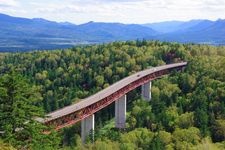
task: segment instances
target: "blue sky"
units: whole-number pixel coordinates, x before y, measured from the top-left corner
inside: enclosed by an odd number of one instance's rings
[[[15,16],[31,18],[44,18],[49,20],[58,21],[62,22],[67,21],[77,24],[85,23],[89,21],[104,22],[110,22],[133,23],[147,23],[164,21],[173,20],[180,20],[203,19],[217,20],[219,18],[225,18],[225,0],[0,0],[0,13],[3,13]]]

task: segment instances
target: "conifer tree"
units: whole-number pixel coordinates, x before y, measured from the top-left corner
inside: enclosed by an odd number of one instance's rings
[[[44,145],[44,138],[45,142],[50,141],[51,147],[54,147],[54,139],[48,140],[51,136],[43,134],[44,126],[35,120],[35,117],[41,117],[43,114],[43,110],[39,107],[36,106],[42,99],[37,87],[30,85],[26,79],[12,71],[0,77],[0,130],[2,134],[0,135],[3,140],[9,143],[18,148],[23,148],[28,149],[35,146],[39,145]],[[46,145],[47,146],[50,144]]]

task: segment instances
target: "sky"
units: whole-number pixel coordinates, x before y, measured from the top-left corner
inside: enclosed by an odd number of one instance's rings
[[[0,13],[6,14],[19,17],[32,18],[42,18],[54,21],[63,22],[71,22],[76,24],[80,24],[85,23],[90,21],[101,22],[109,22],[132,23],[137,23],[139,24],[166,21],[175,20],[185,21],[195,19],[203,19],[216,20],[220,18],[223,19],[225,18],[225,0],[0,0]]]

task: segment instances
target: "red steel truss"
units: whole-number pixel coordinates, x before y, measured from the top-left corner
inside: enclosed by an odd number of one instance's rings
[[[167,69],[163,70],[152,73],[137,80],[125,86],[114,93],[103,99],[87,107],[80,110],[66,115],[51,121],[45,122],[46,125],[52,125],[54,126],[56,130],[72,125],[82,120],[100,110],[105,107],[106,107],[127,93],[140,86],[148,82],[156,79],[161,77],[162,76],[167,74],[170,73],[171,70],[180,70],[184,67],[175,67],[177,68]]]

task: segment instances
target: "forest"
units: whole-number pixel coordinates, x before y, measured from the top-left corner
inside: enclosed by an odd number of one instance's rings
[[[218,150],[225,149],[225,46],[214,46],[188,43],[188,44],[173,43],[156,41],[137,40],[135,41],[128,41],[94,45],[77,46],[69,49],[48,51],[38,51],[14,53],[0,53],[0,149],[7,150],[20,149],[49,150],[53,149],[70,150],[76,149],[105,150],[132,150],[136,149],[145,150],[174,150]],[[174,72],[152,82],[152,98],[150,102],[144,101],[140,95],[140,87],[128,94],[126,130],[119,130],[114,127],[114,103],[96,114],[96,127],[94,139],[89,138],[85,145],[81,143],[80,132],[80,123],[62,130],[58,132],[35,121],[34,117],[42,117],[47,113],[67,106],[91,95],[105,88],[119,80],[136,72],[147,68],[186,60],[188,64],[184,71],[178,73]],[[51,130],[51,134],[42,134],[45,129]]]

